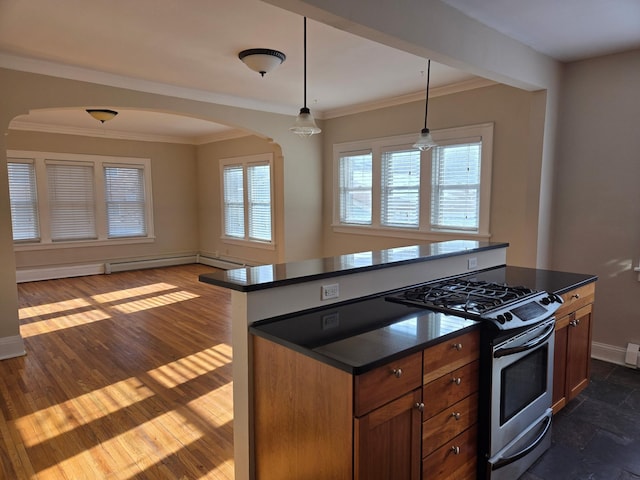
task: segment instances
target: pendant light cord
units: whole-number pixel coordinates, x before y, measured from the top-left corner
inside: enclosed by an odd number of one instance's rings
[[[307,18],[305,15],[304,20],[304,43],[303,41],[304,47],[304,107],[307,108],[307,51]]]
[[[426,130],[427,126],[428,104],[429,98],[429,93],[430,73],[430,59],[428,59],[427,78],[427,88],[426,93],[425,110],[425,114],[424,127]]]

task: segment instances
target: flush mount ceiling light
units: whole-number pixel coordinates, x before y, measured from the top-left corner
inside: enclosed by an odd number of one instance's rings
[[[103,123],[114,118],[118,113],[117,111],[106,109],[88,109],[85,111],[95,119]]]
[[[285,61],[286,57],[284,53],[276,50],[260,48],[255,48],[253,49],[243,50],[238,55],[239,59],[252,70],[258,72],[262,76],[271,71]]]
[[[307,18],[304,16],[304,106],[301,108],[294,124],[289,130],[301,137],[307,137],[321,132],[321,129],[317,126],[313,117],[307,105],[307,60],[306,56],[307,46]]]
[[[416,142],[412,147],[417,148],[422,151],[425,151],[437,145],[433,139],[427,126],[428,105],[429,95],[430,66],[430,59],[428,59],[427,66],[427,85],[426,90],[425,113],[424,128],[422,129],[420,134]]]

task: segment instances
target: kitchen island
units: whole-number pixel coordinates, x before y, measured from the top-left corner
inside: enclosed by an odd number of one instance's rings
[[[249,328],[254,338],[255,455],[260,478],[304,478],[314,474],[321,478],[386,479],[391,471],[400,479],[427,478],[438,479],[475,479],[477,455],[476,447],[478,410],[479,323],[459,317],[388,302],[383,295],[257,322]],[[561,408],[556,399],[568,400],[564,393],[565,385],[571,385],[572,368],[581,390],[588,380],[590,345],[590,317],[595,276],[525,268],[502,266],[462,276],[470,279],[524,286],[555,293],[565,299],[557,326],[558,348],[555,355],[554,408]],[[589,322],[574,325],[579,341],[569,348],[573,353],[567,357],[567,335],[575,335],[561,319],[587,308]]]
[[[269,458],[271,471],[279,464],[290,476],[275,472],[281,478],[298,478],[315,470],[316,478],[349,478],[357,468],[353,463],[353,430],[364,431],[373,424],[365,420],[387,415],[387,420],[403,425],[411,432],[408,450],[416,459],[410,479],[420,472],[420,458],[427,453],[437,459],[438,451],[421,450],[420,425],[422,414],[413,407],[421,399],[420,388],[432,388],[436,379],[421,374],[426,365],[440,372],[458,371],[470,378],[477,374],[476,322],[399,305],[388,305],[380,298],[383,294],[440,278],[464,275],[507,275],[509,283],[525,274],[525,280],[516,282],[559,293],[596,279],[588,276],[573,277],[505,266],[507,244],[469,241],[453,241],[276,265],[253,267],[202,275],[201,281],[230,289],[232,294],[232,314],[234,385],[234,442],[237,479],[256,478],[256,457]],[[425,353],[441,345],[448,346],[452,338],[464,338],[469,347],[453,359],[442,353],[433,358]],[[401,388],[378,389],[392,363],[407,360],[406,366],[398,368]],[[280,400],[288,414],[274,422],[260,423],[266,416],[261,408],[273,406]],[[473,443],[473,423],[467,423],[463,436],[468,444]],[[474,459],[466,458],[460,468],[469,469]],[[284,446],[280,441],[288,438],[278,429],[294,434]],[[328,465],[337,468],[344,476],[324,470]],[[294,392],[306,392],[300,399]],[[301,380],[305,388],[294,385]],[[312,400],[326,399],[318,405]],[[359,465],[373,464],[369,459]],[[472,402],[466,409],[473,412]],[[265,430],[271,438],[265,439]]]
[[[361,252],[333,257],[238,269],[201,275],[200,281],[231,290],[231,310],[233,365],[234,418],[234,455],[236,480],[247,480],[255,478],[251,446],[253,435],[252,411],[253,407],[253,366],[251,360],[253,355],[248,327],[258,321],[274,317],[378,295],[385,292],[436,279],[485,269],[506,264],[506,243],[458,240],[431,244],[410,246],[378,251]],[[322,293],[328,285],[337,298],[323,298]]]

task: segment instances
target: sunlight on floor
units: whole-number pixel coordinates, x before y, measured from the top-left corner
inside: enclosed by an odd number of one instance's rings
[[[179,291],[138,300],[121,304],[115,305],[111,307],[121,313],[132,313],[168,305],[199,297],[199,295],[184,291]]]

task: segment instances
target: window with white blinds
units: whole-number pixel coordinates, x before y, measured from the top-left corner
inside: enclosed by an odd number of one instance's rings
[[[104,170],[105,180],[105,190],[107,213],[107,234],[109,238],[128,237],[138,237],[146,235],[146,207],[144,181],[144,173],[143,168],[114,166],[106,166]]]
[[[15,247],[21,249],[55,244],[59,245],[84,243],[92,246],[98,242],[133,242],[153,238],[150,160],[146,159],[59,153],[23,151],[8,151],[9,182],[14,242],[23,244]]]
[[[432,153],[432,171],[431,224],[433,229],[457,229],[473,231],[477,231],[479,226],[481,151],[482,142],[448,145],[440,147],[435,147]]]
[[[48,164],[46,168],[47,175],[51,237],[52,241],[86,240],[97,238],[95,216],[94,165]]]
[[[273,238],[272,161],[272,154],[261,154],[252,156],[221,160],[222,178],[223,224],[224,238],[263,243],[271,243]]]
[[[339,173],[340,223],[367,225],[372,223],[372,156],[371,151],[346,153],[340,157]]]
[[[381,210],[381,224],[385,226],[408,227],[418,228],[419,224],[420,208],[420,151],[416,149],[388,150],[382,153]]]
[[[430,131],[438,146],[423,152],[413,148],[414,134],[338,144],[334,145],[334,174],[335,180],[334,227],[337,231],[349,233],[359,229],[367,229],[368,234],[375,235],[410,237],[439,240],[444,236],[455,238],[476,237],[489,237],[493,123]]]
[[[13,234],[13,238],[15,242],[28,241],[38,241],[40,236],[35,169],[33,162],[20,162],[9,158],[8,167],[9,188],[10,200],[10,206]]]

